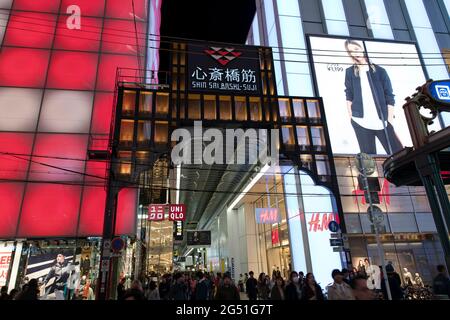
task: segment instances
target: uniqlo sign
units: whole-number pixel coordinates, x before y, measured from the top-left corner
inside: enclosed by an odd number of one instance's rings
[[[169,205],[169,220],[174,221],[185,221],[186,217],[186,206],[183,204],[177,204],[173,205]]]
[[[165,206],[166,205],[155,204],[151,204],[150,206],[149,204],[148,219],[148,220],[153,221],[159,221],[164,220]]]
[[[9,268],[11,261],[11,257],[13,249],[13,247],[2,247],[4,248],[0,248],[0,287],[5,286],[6,284],[8,273]]]

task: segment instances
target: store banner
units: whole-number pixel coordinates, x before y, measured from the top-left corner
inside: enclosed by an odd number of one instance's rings
[[[12,246],[6,246],[0,248],[0,287],[5,286],[8,278],[8,273],[12,258],[12,252],[14,251],[14,247]]]
[[[281,217],[277,208],[256,208],[255,211],[256,223],[259,224],[271,224],[280,223],[281,219]]]
[[[310,51],[318,94],[322,96],[333,153],[342,154],[356,154],[360,152],[375,155],[390,155],[412,144],[403,108],[406,97],[414,93],[417,86],[422,85],[426,80],[421,60],[415,43],[390,42],[374,40],[369,41],[360,39],[322,36],[309,36]],[[437,121],[430,129],[439,131],[440,127]]]
[[[188,46],[188,85],[190,91],[210,91],[216,93],[220,91],[237,94],[252,94],[259,95],[261,92],[261,83],[259,51],[257,47],[247,46],[241,46],[225,47],[221,45],[207,45],[199,43],[193,43]]]

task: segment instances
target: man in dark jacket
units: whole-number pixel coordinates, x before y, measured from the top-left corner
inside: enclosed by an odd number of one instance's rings
[[[163,300],[168,300],[171,289],[171,280],[170,275],[164,275],[162,278],[162,280],[159,286],[159,291],[160,299]]]
[[[399,277],[398,273],[396,273],[392,265],[388,264],[387,266],[386,264],[386,270],[388,278],[389,287],[391,292],[392,300],[402,300],[404,296],[403,290],[402,290],[401,286],[401,282],[399,281]],[[381,281],[381,289],[386,300],[388,299],[387,291],[385,283],[385,281]]]
[[[208,283],[209,281],[204,273],[200,271],[197,274],[199,280],[196,286],[195,295],[195,299],[198,300],[208,300],[209,296],[209,285]]]
[[[246,292],[249,298],[249,300],[257,300],[257,281],[254,277],[254,275],[253,271],[250,271],[249,274],[250,276],[246,282]]]
[[[433,280],[433,292],[436,297],[440,299],[446,299],[450,298],[450,280],[446,274],[446,270],[444,265],[440,265],[438,266],[437,267],[438,274]]]
[[[171,290],[170,296],[170,300],[176,300],[183,301],[188,300],[188,289],[186,284],[185,283],[185,278],[183,274],[181,273],[177,273],[174,278],[175,280],[176,281]]]
[[[55,265],[52,267],[44,280],[44,286],[53,278],[55,278],[53,284],[48,288],[46,288],[45,295],[51,294],[52,290],[55,294],[56,300],[64,300],[64,290],[68,280],[69,276],[69,270],[68,265],[65,260],[65,256],[62,254],[58,254],[57,256]]]
[[[122,278],[121,278],[118,285],[117,286],[117,299],[119,300],[123,300],[124,298],[125,292],[126,292],[124,284],[125,284],[126,278],[124,277]]]
[[[215,300],[240,300],[240,296],[238,288],[233,284],[230,275],[226,272],[223,277],[223,285],[218,287],[217,292],[215,298]]]

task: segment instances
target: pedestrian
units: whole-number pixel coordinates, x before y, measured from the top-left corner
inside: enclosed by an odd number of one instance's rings
[[[400,282],[399,277],[398,273],[396,273],[394,268],[392,264],[388,264],[387,266],[386,264],[386,269],[388,281],[392,298],[392,300],[402,300],[404,296],[403,289],[402,291],[401,284],[401,280]],[[381,288],[383,295],[385,299],[388,299],[388,296],[386,287],[384,279],[384,275],[383,274],[383,279],[381,282]]]
[[[257,291],[258,293],[257,287],[258,283],[256,279],[254,277],[254,272],[252,271],[249,272],[249,277],[246,282],[246,292],[248,296],[249,300],[257,300]]]
[[[450,280],[446,273],[446,271],[445,266],[442,265],[438,265],[437,268],[438,273],[437,275],[433,280],[433,292],[436,298],[436,299],[443,300],[448,300],[450,297]]]
[[[200,271],[197,274],[198,280],[199,278],[197,285],[196,284],[195,296],[195,300],[208,300],[209,298],[209,281],[206,276],[207,275]]]
[[[269,283],[270,285],[270,278],[268,283],[265,273],[260,273],[259,277],[258,278],[257,286],[258,296],[260,300],[267,300],[270,292]]]
[[[243,274],[240,274],[239,280],[238,283],[240,291],[241,292],[243,293],[244,291],[244,281]]]
[[[155,281],[151,280],[148,285],[148,289],[145,296],[147,300],[160,300],[159,290]]]
[[[375,300],[377,299],[377,295],[371,290],[367,287],[367,278],[361,275],[356,275],[352,280],[351,284],[353,291],[353,295],[355,298],[355,300]]]
[[[5,286],[3,286],[2,288],[1,286],[0,296],[0,300],[10,300],[10,294],[9,296],[7,290],[9,289]]]
[[[215,300],[240,300],[240,296],[238,288],[235,286],[231,279],[231,276],[227,273],[225,273],[223,277],[223,285],[218,288],[215,298]]]
[[[285,289],[285,294],[286,300],[300,300],[301,298],[301,294],[302,288],[299,282],[299,277],[297,272],[296,271],[292,271],[289,278],[289,282]]]
[[[188,288],[185,282],[185,278],[184,274],[180,273],[178,273],[174,276],[175,284],[172,286],[170,296],[170,300],[174,300],[183,301],[188,300],[188,291],[187,293]]]
[[[126,280],[124,276],[123,278],[121,278],[118,285],[117,286],[117,299],[119,300],[123,300],[125,293],[125,282]]]
[[[15,300],[27,300],[29,301],[34,300],[38,300],[39,288],[37,279],[31,279],[27,284],[25,288],[25,289],[16,296]]]
[[[273,300],[285,300],[285,284],[283,279],[280,275],[276,278],[276,282],[274,287],[272,288],[270,297],[272,301]]]
[[[302,295],[302,300],[324,300],[322,289],[319,284],[316,283],[314,276],[311,272],[306,274],[305,285],[303,286]]]
[[[344,279],[344,275],[340,270],[336,269],[335,268],[332,272],[332,277],[334,281],[333,284],[329,285],[327,288],[328,296],[328,300],[353,300],[355,299],[351,288],[347,283],[343,281]]]
[[[9,299],[11,300],[15,300],[15,298],[19,292],[20,291],[16,289],[12,289],[9,294]]]
[[[170,275],[166,274],[162,277],[159,287],[159,291],[160,299],[163,300],[168,300],[171,288],[171,284]]]
[[[133,280],[130,286],[130,289],[126,289],[123,300],[145,300],[145,298],[144,291],[142,287],[142,283],[139,280],[135,279],[137,280]]]
[[[343,268],[341,272],[342,272],[343,276],[343,280],[346,284],[350,285],[351,280],[350,275],[350,271],[348,269],[344,268]]]

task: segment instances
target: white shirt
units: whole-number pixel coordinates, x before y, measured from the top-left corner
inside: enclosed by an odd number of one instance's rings
[[[363,118],[353,117],[352,118],[355,122],[364,128],[371,130],[383,130],[384,128],[382,120],[378,117],[377,108],[373,96],[368,77],[369,77],[369,65],[360,65],[359,75],[361,80],[361,88],[363,108]]]

